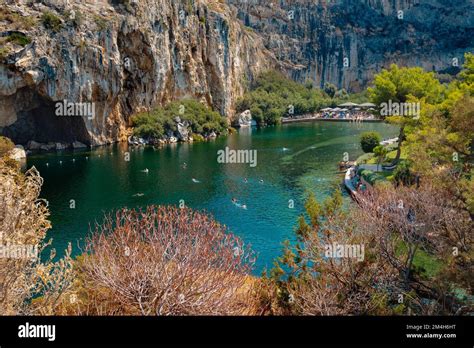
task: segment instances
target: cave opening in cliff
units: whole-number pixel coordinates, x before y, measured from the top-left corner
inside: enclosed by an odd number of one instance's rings
[[[85,125],[85,119],[82,117],[60,117],[56,115],[55,109],[55,102],[48,100],[36,95],[33,107],[23,110],[17,112],[17,120],[12,124],[3,128],[2,133],[13,140],[16,144],[26,144],[31,140],[41,143],[63,143],[70,144],[76,141],[86,144],[91,144],[90,137]]]

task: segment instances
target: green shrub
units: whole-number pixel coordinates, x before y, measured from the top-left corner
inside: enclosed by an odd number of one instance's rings
[[[10,49],[8,47],[4,46],[5,47],[0,47],[0,59],[1,61],[5,60],[10,52]]]
[[[379,145],[381,140],[381,136],[376,132],[364,132],[361,136],[360,141],[362,149],[365,153],[368,153],[373,152],[374,148]]]
[[[12,33],[11,35],[7,37],[7,41],[10,42],[12,42],[22,46],[25,46],[31,42],[31,39],[25,35],[20,33]]]
[[[324,85],[324,90],[327,95],[332,98],[334,97],[337,91],[337,87],[335,85],[328,82],[327,81]]]
[[[0,21],[5,21],[10,22],[8,26],[10,30],[28,30],[32,28],[36,24],[36,20],[31,16],[22,16],[19,14],[11,11],[7,8],[0,8]]]
[[[246,110],[250,110],[253,118],[258,124],[276,124],[280,123],[282,117],[306,114],[317,112],[321,107],[330,103],[325,93],[318,89],[313,88],[310,84],[300,84],[293,81],[278,72],[273,71],[269,71],[260,75],[250,87],[250,91],[245,94],[237,103],[237,111],[242,112]]]
[[[193,143],[194,142],[201,142],[205,140],[205,139],[202,135],[198,134],[192,134]]]
[[[359,174],[365,181],[374,186],[375,185],[378,183],[386,181],[386,179],[384,176],[374,172],[370,170],[361,170],[359,173]]]
[[[61,29],[62,23],[60,18],[53,13],[49,11],[45,11],[42,15],[41,20],[45,28],[57,32]]]
[[[218,134],[225,132],[228,126],[227,120],[218,113],[210,109],[206,106],[196,100],[186,99],[173,102],[164,107],[160,107],[148,112],[138,114],[132,117],[132,124],[134,127],[134,135],[146,138],[152,138],[159,139],[169,132],[177,132],[177,127],[175,119],[178,115],[182,121],[189,121],[191,132],[195,134],[205,135],[214,132]],[[198,136],[195,140],[199,140]]]
[[[394,171],[394,179],[397,184],[397,185],[402,184],[408,186],[412,185],[416,183],[416,177],[412,172],[410,166],[411,166],[409,161],[405,160],[401,160]]]
[[[107,29],[109,26],[109,25],[108,21],[104,18],[98,15],[95,15],[94,18],[94,20],[99,30],[99,31],[103,31]]]

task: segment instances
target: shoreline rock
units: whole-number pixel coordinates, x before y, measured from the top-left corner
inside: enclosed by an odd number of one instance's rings
[[[78,141],[76,141],[72,143],[73,150],[74,149],[82,149],[87,148],[87,145],[84,144]]]
[[[27,158],[26,152],[23,146],[21,145],[16,145],[15,148],[12,149],[8,155],[11,159],[18,161],[21,161]]]

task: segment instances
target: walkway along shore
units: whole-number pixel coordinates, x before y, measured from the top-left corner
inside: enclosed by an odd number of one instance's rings
[[[349,167],[345,174],[344,180],[344,184],[347,190],[350,194],[353,200],[357,202],[357,203],[361,203],[363,199],[360,194],[356,189],[353,184],[352,180],[353,176],[352,174],[356,169],[356,165]]]
[[[282,120],[282,124],[291,123],[306,122],[319,121],[340,122],[351,122],[358,123],[356,122],[373,123],[377,123],[384,122],[384,120],[378,119],[364,119],[356,121],[357,120],[351,119],[335,119],[325,118],[309,117],[305,117],[303,118],[283,118]]]

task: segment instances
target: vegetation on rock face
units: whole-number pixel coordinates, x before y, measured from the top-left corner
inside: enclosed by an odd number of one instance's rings
[[[183,121],[189,122],[189,128],[192,133],[205,136],[213,132],[217,134],[226,132],[227,126],[227,120],[218,113],[210,109],[206,106],[194,100],[188,99],[172,102],[164,107],[160,107],[148,112],[139,113],[131,118],[134,129],[134,135],[145,138],[152,139],[160,139],[169,134],[175,134],[178,130],[175,118],[178,117]]]
[[[0,60],[5,60],[8,56],[10,52],[10,49],[7,47],[0,47]]]
[[[35,26],[36,20],[30,16],[23,16],[18,13],[13,12],[6,7],[2,7],[0,10],[0,22],[5,21],[9,22],[8,27],[14,30],[29,30]]]
[[[61,19],[52,12],[50,11],[44,11],[41,17],[41,20],[45,28],[51,30],[55,32],[57,32],[61,29],[62,23]]]
[[[107,19],[99,15],[94,15],[94,21],[99,31],[103,31],[107,29],[109,27],[109,23]]]
[[[25,35],[20,33],[13,33],[7,37],[7,42],[12,42],[22,46],[25,46],[31,42],[31,39]]]

